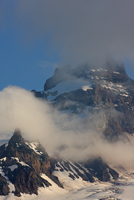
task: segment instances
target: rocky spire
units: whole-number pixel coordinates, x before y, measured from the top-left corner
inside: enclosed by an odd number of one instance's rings
[[[24,143],[24,138],[23,140],[22,134],[20,129],[16,128],[13,135],[9,141],[9,145],[10,143],[14,143],[13,144],[17,142],[22,143]]]

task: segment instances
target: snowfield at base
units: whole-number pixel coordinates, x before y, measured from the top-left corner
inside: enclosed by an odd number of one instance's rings
[[[44,200],[42,199],[51,200],[83,200],[87,199],[92,200],[98,200],[102,199],[113,200],[133,200],[134,198],[134,185],[133,172],[131,177],[131,174],[125,174],[124,176],[120,177],[118,181],[112,182],[101,182],[89,183],[80,179],[78,179],[72,183],[68,189],[63,189],[59,187],[51,180],[44,174],[41,174],[42,178],[44,178],[52,184],[52,186],[43,188],[39,188],[38,193],[38,195],[33,194],[31,195],[25,194],[21,194],[21,197],[17,197],[12,193],[11,193],[7,196],[1,196],[0,199],[3,200]],[[63,177],[59,177],[63,180],[66,176],[64,173]],[[70,178],[70,182],[71,184],[71,180]]]

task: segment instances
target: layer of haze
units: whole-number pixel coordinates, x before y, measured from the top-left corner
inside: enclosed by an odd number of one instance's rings
[[[93,125],[93,121],[88,121],[88,129],[85,129],[81,126],[83,125],[81,119],[75,117],[70,119],[64,114],[62,114],[57,111],[53,110],[47,102],[38,99],[34,97],[32,93],[25,90],[21,88],[15,87],[9,87],[0,92],[0,139],[10,139],[15,129],[16,128],[20,128],[22,132],[24,137],[31,140],[36,139],[40,140],[50,155],[54,153],[58,153],[68,159],[82,160],[94,156],[102,156],[105,160],[110,161],[119,161],[117,162],[126,161],[130,161],[134,159],[134,155],[133,153],[134,149],[134,145],[130,145],[129,143],[117,142],[119,143],[110,144],[102,139],[102,134],[94,129]],[[98,117],[94,117],[94,121],[103,120]]]
[[[48,50],[51,55],[51,51],[60,51],[59,62],[66,64],[79,64],[91,60],[105,61],[109,57],[114,59],[121,60],[130,59],[134,62],[134,42],[133,38],[134,34],[134,25],[133,21],[134,17],[134,0],[123,0],[119,1],[115,0],[82,0],[37,0],[27,0],[19,1],[15,0],[13,4],[10,12],[14,11],[15,18],[13,22],[11,22],[10,26],[16,26],[20,33],[20,38],[27,46],[38,41],[44,41],[48,40]],[[2,1],[1,5],[1,17],[5,18],[6,2]]]

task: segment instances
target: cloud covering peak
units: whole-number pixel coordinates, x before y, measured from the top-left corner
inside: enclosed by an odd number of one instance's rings
[[[59,60],[66,64],[72,64],[81,63],[93,59],[100,61],[106,60],[107,58],[112,57],[119,60],[128,58],[134,60],[134,39],[133,41],[134,29],[133,23],[134,15],[134,4],[133,0],[124,0],[120,1],[114,0],[100,0],[102,1],[94,0],[87,1],[75,0],[70,0],[66,1],[60,0],[38,0],[40,1],[33,0],[25,1],[17,1],[14,5],[15,10],[18,21],[16,18],[16,23],[21,30],[21,34],[26,41],[36,42],[38,40],[43,39],[47,40],[49,44],[48,51],[52,52],[54,50],[60,52]]]

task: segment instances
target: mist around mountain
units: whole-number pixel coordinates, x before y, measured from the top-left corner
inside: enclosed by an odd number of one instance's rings
[[[119,195],[122,195],[126,185],[121,186],[127,180],[129,185],[133,186],[133,181],[129,181],[129,175],[132,176],[134,163],[134,136],[133,138],[134,128],[133,124],[134,116],[134,81],[127,76],[123,63],[112,62],[108,62],[101,66],[96,66],[89,64],[84,64],[74,68],[67,66],[56,69],[53,76],[46,81],[43,91],[37,91],[33,90],[30,92],[18,87],[9,86],[0,92],[0,119],[1,123],[0,128],[0,141],[2,146],[0,146],[1,186],[3,189],[0,195],[11,195],[11,199],[15,195],[25,197],[24,194],[38,194],[40,189],[47,193],[49,199],[48,191],[54,192],[53,187],[58,188],[54,191],[59,191],[58,195],[62,194],[66,195],[66,191],[71,191],[83,188],[84,194],[86,187],[92,190],[92,195],[85,198],[94,199],[96,196],[90,197],[94,194],[95,186],[96,182],[98,187],[103,187],[97,199],[106,199],[102,192],[113,193],[107,195],[107,199],[112,198],[118,199]],[[98,185],[107,181],[107,190],[104,185]],[[14,132],[17,126],[23,134],[18,131]],[[119,184],[118,188],[114,187]]]

